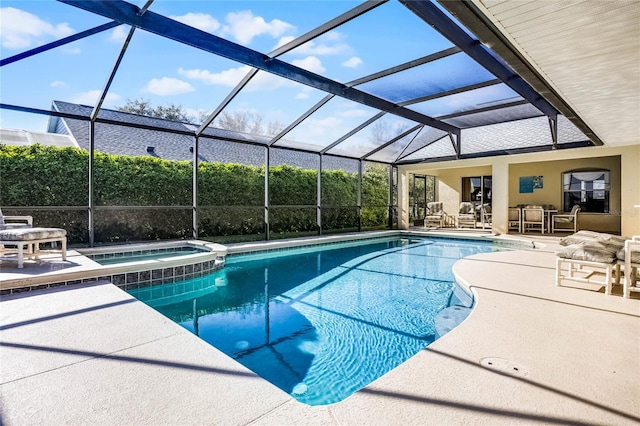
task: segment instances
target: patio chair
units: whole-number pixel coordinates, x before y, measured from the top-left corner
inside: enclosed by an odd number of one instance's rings
[[[475,208],[472,202],[461,202],[458,214],[456,218],[456,226],[459,228],[468,225],[473,226],[473,228],[476,228],[477,223],[476,221]]]
[[[427,213],[425,217],[425,227],[433,223],[440,227],[444,227],[446,219],[446,214],[443,209],[443,202],[427,202]]]
[[[33,221],[32,216],[5,216],[0,208],[0,230],[7,229],[24,228],[28,227],[32,227]]]
[[[623,296],[626,298],[630,298],[631,291],[640,292],[640,283],[638,280],[638,271],[640,267],[640,236],[635,236],[630,239],[625,241],[623,256],[624,258],[624,269],[625,275],[623,287]],[[618,257],[621,257],[619,253]]]
[[[482,227],[484,230],[485,226],[485,225],[492,226],[492,209],[490,204],[486,203],[481,206],[481,217]]]
[[[525,233],[529,230],[536,230],[538,227],[542,234],[544,234],[545,228],[545,215],[544,210],[542,206],[528,205],[522,209],[522,213],[523,217],[522,222],[522,232]]]
[[[559,228],[556,228],[556,224],[570,224],[573,226],[572,230],[574,233],[577,232],[578,224],[578,216],[581,209],[580,205],[574,205],[571,210],[569,214],[557,214],[552,216],[552,233],[556,233],[556,229],[569,231],[572,229],[563,227]]]
[[[514,229],[521,233],[521,209],[517,207],[510,207],[508,210],[508,229],[510,230]]]

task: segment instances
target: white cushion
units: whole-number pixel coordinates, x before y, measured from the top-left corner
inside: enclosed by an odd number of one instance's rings
[[[66,236],[66,230],[58,228],[18,228],[14,229],[10,229],[0,230],[0,241],[8,242],[11,241],[27,241],[67,237]]]

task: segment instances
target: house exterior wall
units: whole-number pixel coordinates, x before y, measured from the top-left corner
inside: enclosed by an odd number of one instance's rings
[[[443,207],[445,212],[455,215],[458,212],[462,195],[462,177],[469,177],[491,175],[492,171],[491,166],[481,166],[479,167],[471,167],[463,169],[461,174],[461,169],[447,169],[439,170],[434,174],[437,178],[437,189],[436,196],[439,201],[443,201]]]
[[[564,172],[582,168],[593,168],[610,170],[610,185],[611,183],[609,214],[583,212],[579,213],[579,229],[586,229],[610,233],[621,233],[621,178],[620,155],[614,156],[565,160],[511,164],[509,172],[509,205],[530,204],[538,205],[547,204],[552,204],[562,211],[563,200],[562,177]],[[535,189],[533,193],[520,193],[519,178],[526,176],[543,176],[543,188]]]
[[[448,162],[399,166],[399,174],[417,173],[437,176],[438,182],[438,196],[448,212],[455,213],[461,198],[461,181],[463,176],[493,175],[493,233],[507,233],[507,207],[519,204],[553,204],[561,209],[562,203],[562,173],[573,169],[591,167],[611,170],[610,214],[585,213],[580,215],[580,228],[626,235],[640,235],[640,206],[640,189],[640,144],[619,147],[596,147],[464,160]],[[524,194],[519,193],[519,180],[520,176],[543,176],[543,188],[537,189],[532,193]],[[407,219],[400,217],[401,227],[407,228],[409,224]],[[402,192],[399,197],[406,197],[408,193]]]

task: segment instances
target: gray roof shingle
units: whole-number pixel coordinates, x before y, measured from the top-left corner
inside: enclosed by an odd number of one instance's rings
[[[190,148],[194,146],[195,136],[174,133],[170,131],[195,133],[197,126],[195,125],[118,111],[104,109],[99,112],[99,118],[117,122],[166,129],[167,131],[147,129],[99,122],[95,123],[95,150],[101,152],[120,155],[141,156],[152,155],[159,158],[177,161],[191,160],[192,155]],[[216,128],[208,128],[200,138],[199,149],[199,161],[237,163],[258,166],[263,166],[265,159],[265,149],[258,145],[229,141],[228,139],[249,141],[260,144],[266,144],[269,139]],[[84,120],[58,117],[51,117],[48,130],[56,132],[64,132],[65,127],[59,124],[64,123],[81,148],[89,150],[89,122]],[[278,149],[278,156],[272,156],[271,165],[285,164],[303,168],[313,168],[315,154],[283,149]],[[85,117],[89,117],[93,108],[61,101],[53,101],[52,110]],[[336,157],[331,157],[330,168],[338,168],[350,172],[357,172],[357,161]],[[147,147],[155,147],[150,153]]]

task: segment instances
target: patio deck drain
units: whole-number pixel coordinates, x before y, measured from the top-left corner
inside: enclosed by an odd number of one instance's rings
[[[527,367],[515,362],[507,360],[502,358],[494,357],[488,357],[480,360],[480,364],[484,367],[488,369],[495,370],[499,372],[511,375],[523,377],[528,376],[529,372]]]

